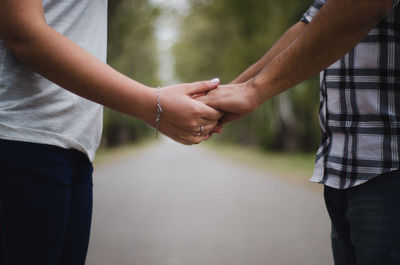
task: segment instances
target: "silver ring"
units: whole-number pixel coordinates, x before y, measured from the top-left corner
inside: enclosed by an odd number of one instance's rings
[[[196,136],[200,136],[204,134],[205,126],[201,125],[200,127],[200,131],[196,132],[193,132],[193,135]]]

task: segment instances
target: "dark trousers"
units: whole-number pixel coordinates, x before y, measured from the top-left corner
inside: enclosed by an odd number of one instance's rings
[[[332,223],[332,229],[331,236],[334,259],[336,265],[400,265],[400,172],[396,171],[390,173],[384,174],[359,186],[345,190],[339,190],[328,187],[325,187],[324,195],[326,204]]]
[[[83,153],[73,150],[69,150],[47,145],[0,140],[0,265],[83,265],[85,262],[89,239],[92,210],[92,165]]]

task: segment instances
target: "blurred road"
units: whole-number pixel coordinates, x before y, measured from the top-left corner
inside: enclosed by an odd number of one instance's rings
[[[241,165],[201,147],[185,147],[164,139],[162,142],[141,151],[126,155],[120,159],[98,165],[95,174],[95,203],[91,242],[88,257],[87,265],[333,265],[329,239],[329,221],[323,203],[322,192],[314,192],[252,168]]]

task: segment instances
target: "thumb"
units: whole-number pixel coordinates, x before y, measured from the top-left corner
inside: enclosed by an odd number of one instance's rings
[[[219,78],[215,78],[209,81],[205,81],[197,82],[190,84],[190,87],[188,91],[189,95],[204,94],[218,87],[220,83],[220,82]]]

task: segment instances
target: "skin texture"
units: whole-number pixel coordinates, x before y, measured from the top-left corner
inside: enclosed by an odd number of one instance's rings
[[[363,38],[387,13],[393,5],[393,0],[333,0],[327,2],[310,24],[306,25],[300,22],[287,31],[265,56],[249,68],[229,85],[222,86],[197,99],[225,113],[215,131],[220,132],[223,125],[227,122],[239,119],[247,115],[256,109],[265,101],[307,79],[329,66],[343,56],[360,42]]]
[[[41,0],[0,0],[0,36],[8,49],[26,65],[39,74],[62,87],[76,94],[137,118],[155,127],[157,90],[139,83],[119,73],[87,52],[69,39],[46,24],[43,8]],[[209,138],[208,134],[213,130],[222,114],[207,105],[193,99],[191,95],[207,93],[219,85],[219,79],[214,82],[206,81],[189,84],[182,84],[162,88],[162,97],[161,101],[163,112],[161,116],[160,131],[171,138],[184,144],[195,144]],[[201,125],[205,127],[203,135],[197,136],[193,132],[199,132]]]

